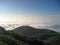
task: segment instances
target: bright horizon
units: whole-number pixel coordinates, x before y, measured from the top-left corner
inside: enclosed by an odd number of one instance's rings
[[[3,1],[5,0],[0,0],[0,24],[17,24],[26,25],[39,26],[44,25],[42,26],[49,25],[55,25],[53,24],[58,25],[56,24],[60,25],[60,1],[58,0],[9,0]]]

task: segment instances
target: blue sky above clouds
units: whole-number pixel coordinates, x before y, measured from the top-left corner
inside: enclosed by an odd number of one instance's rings
[[[49,24],[47,25],[52,24],[60,24],[60,0],[0,0],[0,23],[17,23],[18,25],[18,23],[22,24],[22,23],[26,24],[27,23],[33,25],[31,24],[38,25],[36,24],[40,25],[39,24],[45,25],[43,24]]]
[[[8,0],[4,1],[5,0],[1,1],[0,2],[0,12],[3,13],[21,13],[28,14],[41,15],[48,15],[52,14],[55,15],[59,15],[60,11],[60,2],[59,4],[60,1],[58,0]]]

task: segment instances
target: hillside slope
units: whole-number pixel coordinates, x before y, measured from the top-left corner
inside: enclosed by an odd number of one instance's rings
[[[60,34],[54,31],[47,29],[36,29],[30,26],[22,26],[17,28],[11,31],[14,32],[22,36],[32,37],[39,38],[45,40],[43,39],[47,39],[53,36],[60,36]]]
[[[57,33],[57,32],[46,29],[36,29],[32,27],[28,26],[21,26],[23,27],[16,28],[16,29],[11,31],[7,31],[2,27],[0,27],[0,45],[50,45],[48,44],[53,45],[60,45],[60,33]]]

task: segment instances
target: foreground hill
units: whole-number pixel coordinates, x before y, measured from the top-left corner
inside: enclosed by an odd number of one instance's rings
[[[14,32],[22,36],[33,37],[38,38],[44,40],[49,38],[53,36],[60,36],[60,34],[54,31],[47,29],[36,29],[30,26],[22,26],[17,28],[11,31]]]
[[[0,27],[0,45],[19,45],[18,42],[11,34],[15,34],[14,33],[7,31],[2,27]]]
[[[29,26],[21,26],[23,27],[16,28],[16,29],[11,31],[7,31],[2,27],[0,27],[0,45],[60,45],[60,33],[57,33],[57,32],[46,29],[36,29]]]
[[[34,39],[34,40],[23,37],[13,32],[7,31],[2,27],[0,27],[0,45],[44,45],[44,43],[43,42],[36,39]]]

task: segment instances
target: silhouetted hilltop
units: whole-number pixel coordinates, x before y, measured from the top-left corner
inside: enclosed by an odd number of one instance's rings
[[[22,36],[33,37],[42,39],[46,39],[50,37],[60,35],[60,34],[54,31],[47,29],[37,29],[30,26],[22,26],[17,28],[11,31],[14,32]]]

